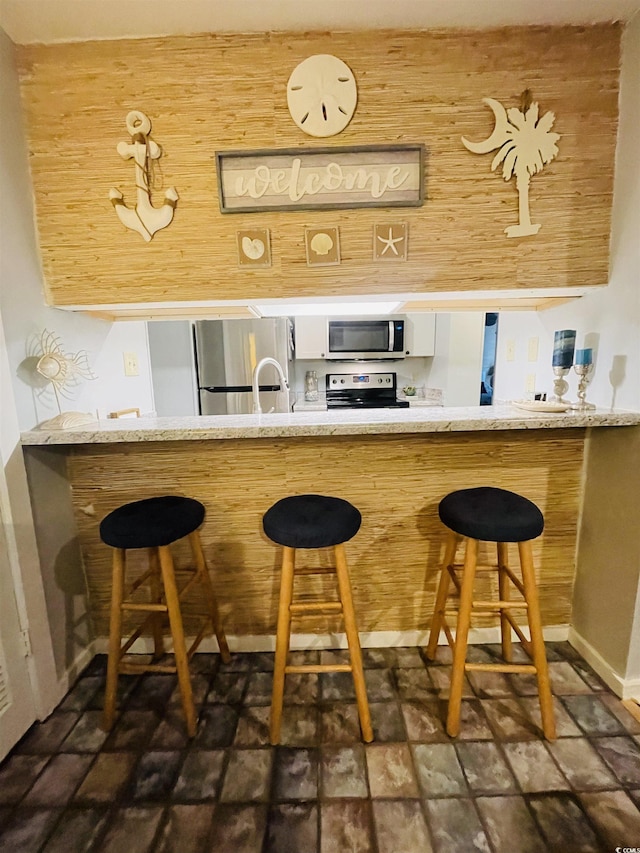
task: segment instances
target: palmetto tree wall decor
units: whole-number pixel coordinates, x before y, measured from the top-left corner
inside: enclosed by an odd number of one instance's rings
[[[519,201],[519,224],[506,227],[505,232],[509,238],[536,235],[542,225],[531,223],[529,207],[529,185],[531,177],[538,172],[558,154],[556,143],[561,135],[550,131],[555,119],[554,112],[548,112],[539,120],[538,104],[533,102],[522,110],[515,108],[507,110],[497,101],[491,98],[484,98],[483,102],[489,106],[495,117],[495,129],[485,141],[471,142],[462,136],[462,142],[470,152],[483,154],[499,148],[490,166],[493,172],[502,162],[502,176],[507,181],[515,174]]]

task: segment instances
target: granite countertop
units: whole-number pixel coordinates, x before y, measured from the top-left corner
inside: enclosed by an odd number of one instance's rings
[[[426,407],[403,409],[376,409],[364,411],[324,411],[169,418],[142,418],[105,420],[64,430],[34,429],[21,434],[22,445],[69,445],[159,441],[258,438],[298,436],[401,434],[419,433],[598,427],[603,426],[627,426],[640,424],[640,412],[599,409],[588,412],[545,413],[524,411],[509,405],[480,407]]]

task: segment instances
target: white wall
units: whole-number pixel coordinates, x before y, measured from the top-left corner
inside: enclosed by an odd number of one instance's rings
[[[1,79],[0,166],[0,303],[20,430],[30,429],[42,420],[58,413],[50,385],[42,387],[40,379],[34,372],[34,354],[38,351],[37,340],[44,327],[61,337],[65,352],[88,351],[90,367],[99,378],[94,381],[81,383],[72,399],[63,401],[63,409],[103,414],[116,409],[137,406],[145,413],[154,409],[145,324],[141,322],[115,324],[45,306],[33,207],[26,138],[24,130],[13,45],[4,32],[0,31],[0,75]],[[136,351],[139,363],[139,377],[124,377],[123,351]]]

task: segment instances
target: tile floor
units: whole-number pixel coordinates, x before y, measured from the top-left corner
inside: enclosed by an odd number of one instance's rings
[[[267,734],[273,658],[270,654],[237,654],[227,666],[215,655],[196,655],[191,668],[201,716],[197,735],[191,743],[185,737],[174,676],[150,675],[120,678],[121,715],[109,736],[100,727],[105,658],[97,656],[48,721],[34,725],[0,767],[0,852],[5,853],[169,853],[430,853],[521,853],[613,851],[618,847],[640,847],[640,726],[567,643],[547,644],[557,714],[558,740],[550,744],[541,739],[535,683],[530,676],[472,672],[466,685],[461,735],[453,742],[443,731],[450,663],[448,649],[440,648],[438,663],[426,665],[418,648],[365,650],[366,676],[376,739],[370,746],[361,744],[350,674],[288,676],[282,747],[268,747]],[[470,656],[478,662],[496,658],[498,646],[473,646]],[[341,652],[295,653],[299,660],[334,660]]]

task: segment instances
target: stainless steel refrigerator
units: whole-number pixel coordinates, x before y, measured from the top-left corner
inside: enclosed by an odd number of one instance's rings
[[[253,403],[251,388],[253,371],[257,363],[264,357],[274,357],[281,365],[288,381],[291,356],[291,324],[287,318],[265,318],[252,320],[203,320],[194,322],[194,343],[200,410],[201,415],[239,414],[252,413]],[[271,365],[265,365],[260,374],[260,402],[263,412],[290,410],[288,392],[280,387],[280,382],[276,369]]]

